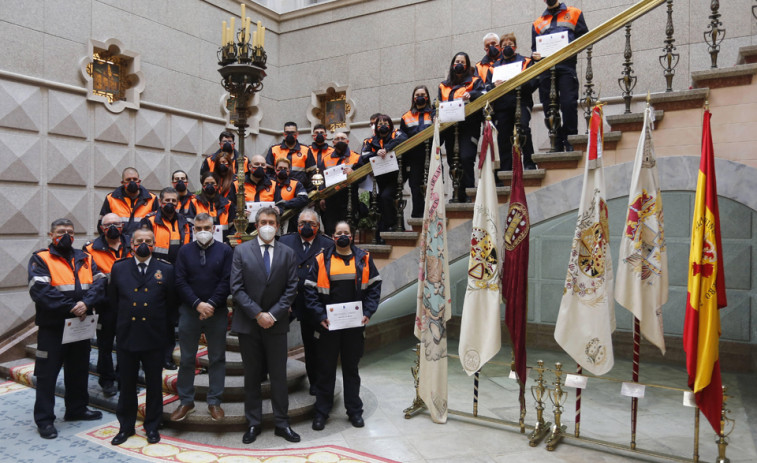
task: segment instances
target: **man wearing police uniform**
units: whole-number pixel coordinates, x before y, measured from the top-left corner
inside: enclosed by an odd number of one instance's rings
[[[297,273],[298,277],[298,289],[296,298],[292,308],[294,316],[299,320],[304,349],[306,370],[310,385],[310,394],[315,396],[317,373],[317,354],[315,350],[315,340],[314,335],[316,327],[319,323],[306,308],[304,294],[304,283],[308,276],[316,255],[334,246],[333,240],[325,235],[319,233],[320,218],[315,210],[308,208],[300,212],[297,223],[297,231],[280,237],[279,242],[294,250],[298,267]]]
[[[123,233],[129,235],[140,226],[140,222],[148,213],[157,209],[158,203],[156,196],[142,186],[138,171],[132,167],[128,167],[122,171],[122,185],[117,188],[106,196],[100,211],[100,219],[96,227],[100,228],[102,219],[108,213],[116,213],[121,219],[124,225]]]
[[[101,236],[84,246],[83,250],[92,256],[99,270],[108,276],[115,261],[130,256],[129,244],[122,233],[123,225],[116,213],[108,213],[102,219],[102,223],[100,228]],[[115,307],[111,309],[108,305],[106,300],[104,304],[99,304],[96,309],[99,315],[97,333],[98,358],[97,365],[97,372],[99,376],[99,383],[106,397],[116,396],[118,390],[115,384],[117,378],[114,368],[112,355],[115,333]]]
[[[364,327],[378,308],[381,290],[381,278],[369,253],[353,245],[350,226],[343,221],[337,224],[334,236],[335,246],[317,255],[309,276],[305,283],[305,302],[312,315],[320,324],[318,328],[319,337],[316,343],[319,362],[319,368],[316,391],[315,415],[311,428],[317,431],[323,430],[333,405],[337,360],[341,357],[344,391],[344,401],[349,421],[355,427],[364,427],[363,404],[359,396],[360,380],[358,365],[364,350]],[[362,326],[330,331],[326,308],[330,304],[348,303],[357,301],[362,303]]]
[[[152,231],[141,228],[132,234],[131,244],[136,257],[118,260],[113,266],[108,287],[109,306],[117,308],[116,322],[117,354],[119,368],[120,394],[116,412],[120,425],[119,433],[110,441],[114,445],[120,445],[135,433],[135,424],[137,412],[137,380],[140,362],[144,371],[147,393],[144,426],[148,443],[157,443],[160,439],[158,428],[162,412],[162,368],[163,353],[166,343],[167,308],[174,306],[174,270],[170,263],[153,257],[154,235]]]
[[[100,272],[91,256],[80,250],[73,248],[74,225],[69,219],[58,219],[52,222],[49,234],[52,242],[48,249],[35,252],[30,259],[28,269],[29,290],[36,309],[35,322],[39,329],[34,374],[37,380],[34,410],[34,419],[41,437],[48,439],[57,438],[57,431],[54,425],[55,389],[57,378],[61,368],[64,363],[66,421],[95,420],[102,418],[102,412],[88,410],[88,376],[90,340],[62,344],[65,319],[77,317],[82,318],[92,313],[92,308],[104,300],[106,276]]]

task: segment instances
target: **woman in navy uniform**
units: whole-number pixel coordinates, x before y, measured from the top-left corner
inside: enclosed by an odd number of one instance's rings
[[[120,424],[120,430],[111,443],[116,446],[124,443],[130,436],[135,434],[135,424],[137,412],[137,378],[141,362],[144,371],[147,393],[144,426],[148,443],[157,443],[160,439],[158,428],[162,412],[162,376],[163,351],[167,341],[166,337],[167,313],[174,303],[174,269],[170,263],[151,256],[154,243],[154,233],[146,229],[139,229],[132,234],[131,245],[136,257],[122,259],[116,262],[112,268],[108,292],[111,307],[117,308],[116,321],[117,357],[119,368],[120,394],[116,413]]]

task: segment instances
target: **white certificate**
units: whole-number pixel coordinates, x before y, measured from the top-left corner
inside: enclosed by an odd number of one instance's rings
[[[523,62],[518,61],[512,63],[494,67],[493,69],[492,82],[496,82],[500,81],[505,82],[509,80],[519,74],[522,70]]]
[[[250,221],[254,221],[258,210],[267,207],[274,207],[275,203],[271,201],[262,201],[260,202],[246,202],[245,205],[246,211],[249,211],[249,217]]]
[[[551,55],[568,45],[569,41],[568,32],[560,32],[536,37],[536,52],[540,54],[543,58]]]
[[[327,316],[329,323],[329,330],[333,331],[342,329],[358,327],[362,326],[363,313],[362,306],[362,301],[355,301],[338,304],[331,304],[326,306]]]
[[[441,102],[439,106],[438,116],[440,122],[456,122],[465,120],[465,105],[462,99],[445,102]]]
[[[645,386],[641,384],[629,382],[623,382],[621,389],[621,395],[634,398],[643,398],[645,393]]]
[[[397,159],[395,154],[393,151],[388,153],[384,158],[377,156],[370,158],[371,165],[373,172],[374,176],[377,176],[393,172],[399,171],[399,167]]]
[[[97,326],[98,314],[86,316],[84,320],[77,318],[66,319],[64,323],[64,327],[61,344],[64,344],[91,339],[95,337]]]
[[[345,172],[345,165],[341,164],[324,170],[323,172],[325,185],[327,187],[331,186],[346,180],[348,175]]]
[[[221,242],[223,242],[223,229],[221,225],[215,225],[213,229],[213,236],[214,240]],[[194,233],[193,236],[193,241],[196,241],[196,233]]]

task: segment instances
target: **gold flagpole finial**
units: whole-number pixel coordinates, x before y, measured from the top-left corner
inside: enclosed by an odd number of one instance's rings
[[[489,101],[487,100],[485,105],[483,109],[483,112],[487,121],[490,121],[493,113],[493,109],[491,106]]]
[[[709,110],[709,101],[710,100],[706,99],[704,104],[704,108],[705,110]]]
[[[651,102],[651,94],[649,90],[648,89],[646,101],[647,102],[647,106],[649,106]]]
[[[512,145],[514,149],[520,150],[520,146],[518,133],[517,124],[514,126],[513,133],[513,143]]]

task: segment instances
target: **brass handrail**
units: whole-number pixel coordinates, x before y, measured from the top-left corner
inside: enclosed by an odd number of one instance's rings
[[[482,109],[487,103],[497,99],[527,82],[552,67],[567,59],[572,57],[597,42],[663,4],[667,0],[642,0],[588,32],[551,56],[542,59],[534,65],[474,101],[467,104],[465,109],[466,117]],[[314,191],[309,194],[310,204],[333,195],[336,191],[360,180],[372,172],[370,164],[366,164],[352,172],[345,181],[318,191]],[[404,153],[414,148],[433,136],[433,126],[430,126],[399,145],[393,150],[399,158]],[[290,209],[282,217],[282,222],[298,212]],[[439,130],[443,130],[455,124],[453,123],[442,123]]]

